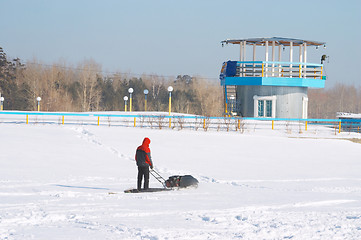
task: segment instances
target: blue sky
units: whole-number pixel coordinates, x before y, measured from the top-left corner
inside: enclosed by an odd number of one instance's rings
[[[75,67],[85,59],[93,59],[102,66],[104,72],[124,72],[154,74],[170,76],[184,74],[205,76],[216,81],[223,61],[239,59],[239,46],[221,47],[220,40],[236,38],[271,37],[275,36],[306,39],[327,42],[327,48],[316,50],[312,47],[308,51],[308,62],[318,63],[322,53],[331,56],[325,67],[328,78],[326,86],[331,86],[337,83],[344,83],[360,85],[361,79],[358,71],[361,65],[361,0],[341,1],[332,0],[326,1],[266,1],[260,0],[256,1],[226,0],[219,1],[207,0],[184,0],[180,1],[166,0],[105,0],[101,1],[83,0],[0,0],[0,45],[9,57],[18,57],[24,61],[31,60],[35,58],[45,64],[51,64],[63,61]]]

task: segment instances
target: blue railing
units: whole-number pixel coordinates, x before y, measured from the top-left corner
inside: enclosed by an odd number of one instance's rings
[[[292,62],[263,61],[228,61],[223,64],[220,77],[222,81],[225,77],[273,77],[296,78],[302,78],[321,79],[325,80],[325,76],[323,74],[323,65],[314,63]]]

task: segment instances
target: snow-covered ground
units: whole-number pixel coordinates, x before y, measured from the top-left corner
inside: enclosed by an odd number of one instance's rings
[[[361,239],[361,145],[341,138],[361,138],[357,133],[342,133],[335,136],[333,131],[319,135],[315,132],[307,134],[289,134],[284,131],[254,131],[236,132],[152,129],[116,126],[91,126],[47,124],[28,124],[0,123],[0,239],[214,239]],[[136,186],[137,171],[134,160],[135,150],[144,137],[149,137],[155,169],[164,176],[191,174],[200,181],[198,189],[185,189],[165,192],[126,194],[124,190]],[[151,179],[151,187],[162,187],[155,179]]]

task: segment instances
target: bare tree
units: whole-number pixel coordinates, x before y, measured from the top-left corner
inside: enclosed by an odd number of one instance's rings
[[[223,99],[222,90],[221,86],[217,83],[217,84],[198,77],[199,78],[195,78],[194,84],[193,86],[197,94],[197,96],[200,102],[200,106],[202,115],[209,116],[220,116],[222,113],[222,97]]]
[[[310,89],[308,94],[309,98],[309,118],[335,118],[338,111],[339,112],[348,112],[359,113],[361,109],[360,110],[361,101],[360,97],[361,97],[360,91],[355,86],[342,84],[339,83],[329,89]]]
[[[43,79],[44,68],[36,61],[38,60],[33,60],[32,62],[28,63],[27,67],[24,71],[23,74],[23,78],[19,78],[18,80],[18,84],[27,84],[29,87],[25,90],[29,92],[29,97],[30,95],[32,99],[28,102],[32,103],[32,110],[36,110],[37,108],[37,103],[36,98],[39,96],[43,97],[42,85],[43,87],[43,83],[44,77]]]
[[[78,94],[80,99],[81,109],[83,111],[90,111],[99,109],[99,104],[101,96],[101,91],[97,87],[97,83],[98,75],[101,70],[100,66],[93,60],[88,60],[83,62],[83,63],[79,65],[79,69],[81,69],[79,73],[79,77],[80,89],[78,90]]]

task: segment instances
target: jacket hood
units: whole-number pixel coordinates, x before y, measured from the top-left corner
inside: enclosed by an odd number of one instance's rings
[[[144,137],[143,144],[141,145],[146,146],[148,147],[150,143],[151,142],[149,138],[146,137],[145,139]]]

